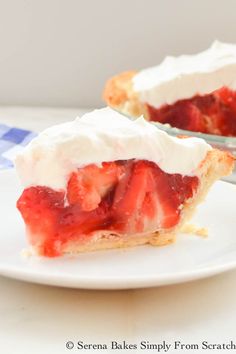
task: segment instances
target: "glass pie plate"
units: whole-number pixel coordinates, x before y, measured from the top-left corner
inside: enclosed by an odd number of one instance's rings
[[[155,126],[173,136],[177,136],[181,135],[198,137],[203,139],[212,146],[219,149],[229,151],[232,155],[236,157],[236,137],[230,137],[208,134],[204,134],[199,132],[195,132],[187,130],[184,130],[173,127],[168,124],[163,124],[156,122],[152,122]],[[224,178],[222,178],[226,181],[236,184],[236,167],[231,175]]]

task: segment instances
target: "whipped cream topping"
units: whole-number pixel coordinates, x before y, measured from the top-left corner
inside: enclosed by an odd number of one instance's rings
[[[164,60],[160,65],[143,70],[134,76],[133,81],[133,87],[134,91],[138,92],[141,101],[150,105],[156,108],[160,108],[163,104],[172,104],[179,100],[190,98],[198,94],[201,95],[208,94],[221,87],[226,86],[234,90],[236,89],[236,45],[222,43],[216,40],[209,49],[195,55],[182,55],[178,57],[168,56]]]
[[[102,162],[131,159],[143,159],[155,162],[162,170],[168,173],[178,173],[184,175],[194,175],[199,164],[205,158],[207,151],[212,148],[204,141],[198,138],[194,138],[180,139],[170,136],[145,120],[141,117],[133,121],[129,119],[117,112],[109,108],[95,110],[73,121],[58,125],[53,126],[40,134],[26,146],[25,150],[16,156],[15,165],[18,173],[22,182],[25,187],[40,185],[49,187],[53,189],[65,189],[70,175],[74,171],[78,168],[90,164],[94,164],[101,165]]]

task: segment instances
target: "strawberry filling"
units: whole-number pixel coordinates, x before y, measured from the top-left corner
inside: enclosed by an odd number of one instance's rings
[[[52,257],[60,255],[65,244],[70,241],[85,241],[94,231],[107,230],[127,235],[138,233],[151,232],[161,229],[168,229],[173,227],[180,221],[181,208],[184,202],[193,196],[199,185],[198,177],[183,176],[179,174],[168,174],[162,171],[155,163],[142,160],[128,160],[105,163],[100,167],[92,164],[79,169],[71,174],[68,182],[66,191],[56,191],[47,187],[38,186],[25,189],[17,202],[17,206],[23,216],[28,232],[31,244],[37,246],[42,255]]]
[[[159,110],[147,104],[149,116],[151,121],[157,121],[164,124],[167,123],[174,127],[191,131],[226,136],[236,136],[236,92],[224,87],[218,90],[217,90],[210,94],[202,96],[197,95],[190,99],[180,100],[172,105],[164,105]]]

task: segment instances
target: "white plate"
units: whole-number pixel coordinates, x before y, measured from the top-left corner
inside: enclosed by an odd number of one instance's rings
[[[209,229],[209,236],[205,239],[198,236],[188,235],[179,235],[175,244],[164,247],[158,247],[146,246],[123,250],[114,250],[53,259],[44,259],[37,257],[24,258],[21,254],[22,249],[27,247],[24,230],[24,226],[20,216],[15,206],[16,201],[20,193],[19,183],[14,170],[0,172],[0,184],[1,188],[0,209],[1,220],[0,227],[0,274],[10,277],[31,282],[77,288],[104,289],[123,289],[165,285],[203,278],[212,275],[234,268],[236,263],[236,186],[223,182],[217,182],[210,192],[205,203],[200,206],[193,222]]]

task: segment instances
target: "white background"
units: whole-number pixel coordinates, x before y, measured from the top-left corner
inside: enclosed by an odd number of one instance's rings
[[[13,0],[0,0],[0,105],[33,105],[89,107],[102,105],[101,94],[105,80],[112,75],[121,71],[135,68],[136,69],[156,64],[167,54],[193,53],[205,49],[215,38],[231,42],[236,42],[236,2],[232,0],[149,0],[142,1],[136,0]]]

